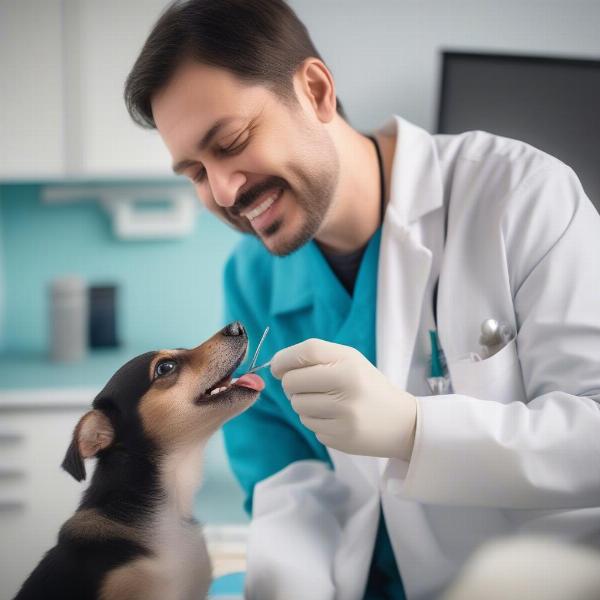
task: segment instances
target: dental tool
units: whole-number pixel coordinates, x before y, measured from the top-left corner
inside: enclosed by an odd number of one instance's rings
[[[271,362],[269,359],[269,361],[258,366],[255,366],[259,355],[260,350],[265,339],[271,327],[267,326],[263,333],[255,352],[249,369],[246,374],[254,373],[260,370],[269,366]],[[231,382],[234,383],[238,378],[233,378]]]
[[[255,352],[248,373],[251,373],[258,369],[263,367],[268,365],[266,364],[259,367],[255,367],[260,350],[263,343],[270,329],[270,326],[267,326],[263,333]]]
[[[266,367],[270,366],[271,362],[270,359],[269,361],[261,365],[252,368],[246,373],[253,373]]]

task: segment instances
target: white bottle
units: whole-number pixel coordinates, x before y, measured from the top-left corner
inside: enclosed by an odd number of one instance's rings
[[[67,276],[53,280],[50,285],[50,352],[52,360],[62,362],[72,362],[81,360],[85,357],[87,349],[88,327],[88,308],[87,287],[83,279],[77,276]]]

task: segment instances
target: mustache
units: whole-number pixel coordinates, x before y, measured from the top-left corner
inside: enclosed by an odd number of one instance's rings
[[[259,196],[269,189],[278,188],[287,189],[289,186],[285,180],[276,176],[272,176],[240,194],[234,205],[229,210],[229,212],[234,215],[239,217],[241,212],[253,204]]]

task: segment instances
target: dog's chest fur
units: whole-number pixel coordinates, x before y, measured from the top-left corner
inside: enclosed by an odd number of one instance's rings
[[[193,521],[182,517],[191,506],[200,475],[201,447],[182,455],[170,457],[163,470],[165,489],[172,491],[167,500],[157,511],[151,521],[146,546],[151,552],[150,556],[139,558],[111,572],[104,581],[102,598],[106,600],[136,599],[153,600],[198,600],[206,597],[211,579],[211,569],[210,560],[200,525]]]
[[[148,546],[152,555],[136,559],[110,572],[103,583],[101,598],[107,600],[136,599],[159,600],[198,600],[206,597],[211,579],[211,566],[205,542],[198,524],[174,521],[172,515],[166,513],[158,516]]]
[[[204,598],[207,593],[211,575],[210,561],[200,525],[192,522],[174,522],[173,515],[164,514],[160,516],[157,522],[155,539],[151,543],[156,556],[156,569],[164,574],[165,590],[156,598],[179,600]]]

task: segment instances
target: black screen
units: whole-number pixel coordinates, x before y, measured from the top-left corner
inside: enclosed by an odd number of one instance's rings
[[[439,133],[458,133],[471,130],[483,130],[524,141],[558,158],[573,168],[579,177],[586,192],[598,210],[600,210],[600,154],[598,150],[600,139],[600,61],[444,52],[439,110],[438,129]]]

